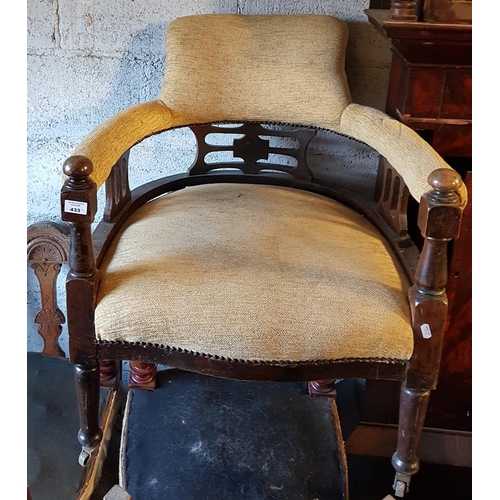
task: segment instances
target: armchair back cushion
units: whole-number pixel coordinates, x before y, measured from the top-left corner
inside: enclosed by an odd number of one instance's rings
[[[213,14],[190,16],[177,19],[170,24],[166,35],[167,67],[159,98],[169,107],[174,117],[178,115],[182,122],[199,123],[223,121],[252,121],[292,123],[334,129],[339,125],[342,112],[351,101],[344,65],[348,30],[344,21],[325,15],[258,15],[254,16]]]

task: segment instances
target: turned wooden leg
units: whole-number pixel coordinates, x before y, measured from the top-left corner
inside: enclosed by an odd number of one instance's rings
[[[100,389],[99,364],[75,364],[75,376],[80,418],[80,429],[78,433],[78,440],[82,447],[82,452],[79,458],[80,465],[87,466],[91,457],[92,453],[98,446],[102,438],[103,433],[99,425],[99,393]]]
[[[319,380],[315,381],[308,381],[308,392],[310,396],[336,398],[337,394],[335,386],[335,380]]]
[[[411,476],[419,470],[418,450],[430,394],[430,390],[423,390],[409,389],[403,384],[401,389],[400,400],[398,438],[397,450],[392,458],[392,463],[396,472],[394,487],[396,496],[401,498],[407,493]]]
[[[437,169],[429,175],[428,182],[432,190],[422,196],[419,207],[418,224],[424,238],[424,243],[415,273],[415,283],[409,290],[408,295],[411,311],[414,346],[413,354],[408,363],[405,381],[401,387],[398,443],[397,450],[392,459],[396,474],[394,486],[396,497],[403,497],[408,490],[411,476],[418,471],[419,465],[417,453],[431,390],[435,388],[437,384],[448,305],[446,287],[448,277],[447,248],[449,241],[458,237],[463,209],[458,191],[462,184],[460,176],[451,169]]]
[[[121,375],[121,362],[114,360],[100,360],[100,383],[101,387],[108,387],[113,388],[120,384],[119,383]]]
[[[129,388],[136,388],[146,390],[154,390],[156,387],[156,380],[157,368],[155,364],[135,361],[130,361],[130,367]]]

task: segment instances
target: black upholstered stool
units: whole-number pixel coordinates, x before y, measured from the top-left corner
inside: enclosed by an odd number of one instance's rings
[[[321,499],[338,500],[346,498],[345,456],[334,403],[329,399],[309,397],[305,383],[247,382],[221,379],[175,370],[166,370],[158,373],[158,385],[156,391],[130,390],[125,411],[122,442],[121,483],[134,500],[197,499],[211,500],[270,499]]]

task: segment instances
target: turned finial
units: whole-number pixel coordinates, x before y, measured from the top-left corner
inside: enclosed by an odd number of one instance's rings
[[[417,2],[414,0],[392,0],[391,5],[391,20],[400,21],[417,21],[418,17],[417,8]]]
[[[454,170],[450,168],[442,168],[434,171],[428,176],[428,183],[433,189],[422,197],[419,210],[418,223],[424,237],[431,238],[452,239],[458,237],[459,234],[462,211],[458,190],[462,185],[462,181],[460,175]]]
[[[69,157],[64,163],[63,166],[63,173],[69,177],[87,177],[92,173],[94,169],[91,160],[84,156],[77,155]]]
[[[88,224],[92,223],[97,209],[96,185],[90,176],[93,171],[93,165],[90,159],[84,156],[76,155],[68,158],[63,165],[63,171],[65,175],[65,179],[61,192],[61,200],[62,220],[71,224]]]
[[[428,180],[429,185],[435,189],[442,192],[452,191],[456,191],[460,188],[462,184],[462,180],[459,174],[455,170],[448,168],[442,168],[434,171],[429,175]]]

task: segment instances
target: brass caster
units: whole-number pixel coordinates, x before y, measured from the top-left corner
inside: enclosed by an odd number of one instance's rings
[[[393,487],[395,491],[395,496],[402,499],[409,490],[409,486],[411,477],[411,475],[398,472],[397,471]]]
[[[79,456],[78,461],[79,465],[83,467],[88,467],[90,464],[90,460],[92,456],[93,451],[97,449],[97,447],[90,447],[82,446],[82,450]]]

